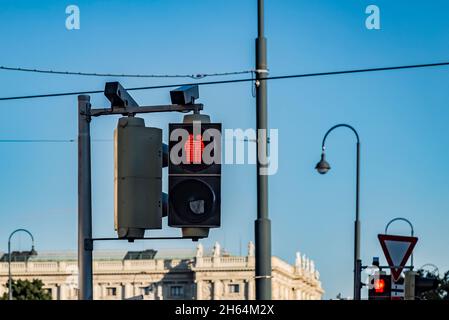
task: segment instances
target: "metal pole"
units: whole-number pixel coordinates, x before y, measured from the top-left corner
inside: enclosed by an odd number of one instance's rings
[[[10,238],[8,241],[8,299],[11,300],[13,299],[12,290],[12,285],[11,266],[11,247]]]
[[[87,243],[85,239],[92,239],[92,219],[91,196],[91,157],[90,120],[91,122],[90,111],[91,107],[90,102],[90,96],[81,94],[78,98],[79,119],[78,148],[78,256],[79,278],[79,300],[93,300],[92,253],[92,248],[86,246]]]
[[[268,176],[266,174],[261,174],[261,169],[265,166],[259,160],[257,163],[257,219],[255,222],[255,274],[256,296],[256,300],[271,300],[271,222],[268,217]],[[264,36],[264,0],[258,0],[258,36],[256,40],[256,106],[257,128],[257,153],[260,157],[259,151],[261,147],[267,153],[267,139],[263,139],[260,135],[260,130],[267,130],[267,82],[260,79],[267,77],[267,56],[266,39]],[[269,136],[266,133],[265,137]]]
[[[360,143],[361,142],[357,141],[357,148],[356,171],[356,216],[355,221],[354,244],[354,300],[361,300],[361,276],[360,274],[361,270],[359,262],[360,258],[360,232],[359,209],[359,205],[360,201],[359,197],[360,191]]]
[[[353,294],[354,300],[361,300],[361,270],[360,247],[360,222],[359,218],[360,196],[360,139],[357,131],[351,126],[347,124],[337,124],[329,129],[324,136],[322,143],[322,150],[324,154],[325,148],[325,143],[328,136],[334,129],[341,127],[345,127],[350,129],[355,135],[357,140],[356,149],[356,212],[354,224],[354,246],[353,277],[354,281],[353,286]]]

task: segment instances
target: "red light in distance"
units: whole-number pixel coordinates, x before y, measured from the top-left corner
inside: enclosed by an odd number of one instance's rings
[[[383,279],[378,279],[374,280],[374,289],[376,293],[383,293],[385,289],[385,280]]]

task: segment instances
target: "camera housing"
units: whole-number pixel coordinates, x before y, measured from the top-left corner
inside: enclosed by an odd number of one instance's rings
[[[199,98],[199,89],[198,85],[185,85],[171,91],[170,90],[170,95],[172,104],[182,105],[193,104],[195,103],[195,100]]]

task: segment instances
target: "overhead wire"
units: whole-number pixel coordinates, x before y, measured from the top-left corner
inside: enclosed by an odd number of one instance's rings
[[[411,69],[438,67],[449,66],[449,62],[440,62],[436,63],[432,63],[409,65],[369,68],[333,71],[286,75],[277,76],[259,77],[257,81],[265,81],[285,79],[316,77],[350,74],[389,71]],[[187,83],[182,83],[162,85],[148,86],[126,88],[127,91],[146,90],[169,88],[191,85],[197,85],[199,86],[225,84],[244,82],[254,82],[254,77],[249,78],[237,79]],[[91,90],[89,91],[83,91],[67,92],[42,94],[8,97],[0,97],[0,101],[26,99],[43,98],[75,95],[92,94],[103,93],[105,90]]]
[[[0,70],[25,72],[50,74],[59,75],[89,76],[102,77],[114,77],[137,78],[185,78],[200,79],[208,77],[227,76],[245,74],[251,73],[253,70],[249,70],[215,73],[206,73],[184,74],[135,74],[113,73],[80,72],[76,71],[63,71],[44,69],[37,69],[17,67],[0,66]]]
[[[76,139],[0,139],[0,143],[72,143],[76,142]],[[110,139],[93,139],[90,141],[95,142],[111,142],[114,140]]]

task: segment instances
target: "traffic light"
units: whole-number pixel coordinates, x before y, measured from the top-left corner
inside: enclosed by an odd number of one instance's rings
[[[123,117],[118,120],[118,125],[114,133],[114,206],[115,228],[119,238],[135,239],[144,237],[145,229],[162,229],[162,159],[163,155],[162,148],[162,129],[145,127],[144,119],[135,117]]]
[[[211,123],[208,115],[192,114],[184,117],[183,123],[173,123],[169,125],[169,193],[168,226],[183,228],[183,236],[202,237],[207,236],[209,228],[215,228],[220,226],[221,187],[221,123]]]
[[[370,283],[370,287],[368,291],[368,300],[391,300],[391,276],[384,273],[377,272],[372,278]]]
[[[406,277],[405,278],[406,300],[413,300],[418,299],[416,300],[426,299],[425,295],[429,293],[429,292],[438,288],[440,282],[437,277],[428,276],[426,277],[421,275],[413,271],[409,271],[405,273]]]
[[[425,294],[429,292],[430,291],[437,289],[439,285],[439,281],[437,278],[429,277],[425,277],[417,275],[415,277],[415,297],[418,299],[424,299],[423,294]]]

